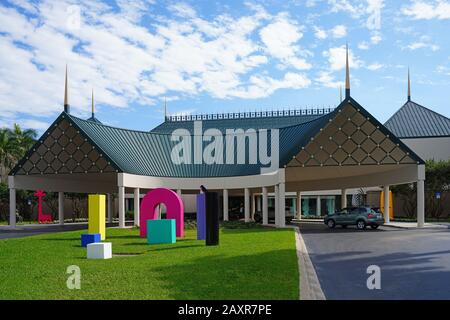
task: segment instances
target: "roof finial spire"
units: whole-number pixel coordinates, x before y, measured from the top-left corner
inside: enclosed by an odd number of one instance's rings
[[[65,78],[65,82],[64,99],[64,110],[66,113],[70,113],[70,107],[68,99],[68,70],[67,65],[66,63]]]
[[[408,66],[408,93],[407,97],[408,101],[411,101],[411,89],[410,74],[410,70]]]
[[[348,46],[348,42],[346,45],[346,71],[345,88],[345,97],[348,98],[350,97],[350,79],[349,62],[349,57]]]
[[[167,101],[165,96],[164,98],[164,121],[166,120],[167,116]]]
[[[92,88],[91,106],[92,118],[94,118],[95,112],[94,97],[94,89]]]

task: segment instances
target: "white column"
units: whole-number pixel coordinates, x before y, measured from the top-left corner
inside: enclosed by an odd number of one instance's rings
[[[346,208],[347,206],[347,191],[346,189],[342,189],[341,192],[341,209]]]
[[[228,191],[229,190],[225,189],[223,191],[223,220],[225,221],[229,221],[229,217],[228,200]]]
[[[279,186],[279,203],[280,207],[279,214],[279,223],[278,227],[285,227],[286,208],[285,193],[285,183],[280,183]]]
[[[418,180],[417,183],[417,225],[419,228],[423,228],[425,223],[425,191],[424,180]]]
[[[108,193],[107,196],[107,208],[108,222],[111,223],[113,222],[112,201],[112,197],[110,193]]]
[[[263,194],[262,199],[262,206],[263,220],[263,224],[266,225],[268,224],[268,192],[267,187],[263,187],[262,190]]]
[[[301,202],[301,193],[299,190],[297,193],[297,219],[300,220],[301,220],[302,211]]]
[[[119,204],[119,228],[124,228],[125,226],[125,187],[121,186],[119,186],[118,196]]]
[[[251,220],[254,220],[254,218],[256,211],[256,196],[257,195],[253,194],[251,196],[252,201],[251,206],[252,215],[251,216]]]
[[[134,191],[134,225],[139,227],[140,225],[140,190],[139,188],[135,188]]]
[[[319,196],[317,196],[316,201],[316,216],[321,216],[321,197]]]
[[[275,219],[275,225],[278,226],[279,212],[279,187],[280,186],[276,185],[274,187],[274,198],[275,204],[274,208],[275,212],[274,211]]]
[[[256,198],[256,211],[258,212],[262,212],[262,197],[257,195],[255,196]]]
[[[244,206],[245,218],[245,222],[250,222],[250,201],[249,196],[250,198],[249,190],[250,189],[246,188],[244,190]]]
[[[16,227],[16,189],[14,188],[10,188],[10,195],[9,199],[10,211],[10,218],[9,223],[10,227]]]
[[[390,221],[390,215],[389,204],[390,204],[389,197],[389,185],[388,185],[384,187],[384,217],[385,223],[389,223]]]
[[[59,223],[60,225],[64,225],[64,192],[58,192],[58,215]]]
[[[182,194],[182,190],[181,189],[177,189],[177,191],[176,191],[178,196],[180,196],[181,198]]]

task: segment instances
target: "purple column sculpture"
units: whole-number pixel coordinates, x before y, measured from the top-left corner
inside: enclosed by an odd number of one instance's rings
[[[205,240],[206,238],[206,198],[204,193],[201,193],[197,195],[197,240]]]

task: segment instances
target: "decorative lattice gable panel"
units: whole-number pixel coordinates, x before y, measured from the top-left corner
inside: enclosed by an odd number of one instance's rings
[[[348,105],[339,110],[336,116],[330,120],[328,124],[320,130],[319,134],[310,141],[290,163],[289,166],[300,166],[304,167],[325,166],[373,165],[398,164],[415,164],[417,163],[407,149],[406,151],[400,144],[395,142],[389,134],[385,134],[377,124],[369,117],[364,116],[361,111],[350,104]]]
[[[16,175],[64,174],[81,173],[109,173],[117,171],[102,153],[81,134],[67,119],[64,119],[54,124],[37,143],[19,166]]]

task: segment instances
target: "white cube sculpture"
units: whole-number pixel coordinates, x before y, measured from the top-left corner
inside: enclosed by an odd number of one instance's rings
[[[104,242],[100,243],[92,243],[87,245],[87,259],[108,259],[112,258],[112,244],[109,242]]]

